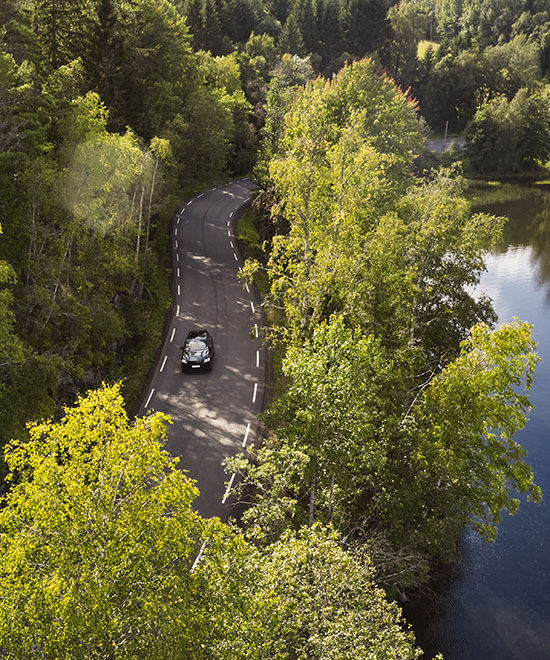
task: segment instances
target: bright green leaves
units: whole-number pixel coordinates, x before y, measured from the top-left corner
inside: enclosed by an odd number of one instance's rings
[[[380,395],[389,388],[394,377],[391,363],[378,341],[347,329],[342,318],[336,316],[316,326],[313,337],[300,348],[291,346],[283,363],[283,371],[288,380],[288,388],[284,395],[274,403],[266,415],[266,420],[276,431],[277,439],[269,442],[257,452],[257,464],[241,457],[230,462],[231,468],[244,474],[245,480],[259,490],[256,501],[245,514],[253,536],[271,538],[280,531],[284,522],[295,527],[304,522],[305,514],[295,505],[300,500],[309,520],[333,520],[339,526],[345,528],[355,514],[357,503],[373,485],[386,460],[386,439],[380,431],[388,421],[385,416],[392,413]]]
[[[346,551],[338,541],[336,534],[317,525],[295,533],[286,532],[278,542],[267,548],[265,570],[268,578],[262,586],[278,596],[272,610],[271,625],[276,632],[263,658],[323,658],[327,660],[349,659],[354,660],[374,658],[381,660],[396,658],[406,658],[410,660],[419,656],[420,650],[414,648],[412,634],[400,626],[400,613],[396,604],[387,602],[383,591],[375,586],[373,572],[368,561]]]
[[[76,146],[74,156],[66,175],[64,189],[65,202],[73,215],[79,222],[85,223],[102,235],[114,230],[122,233],[132,221],[136,222],[139,211],[139,196],[136,201],[142,177],[147,178],[144,171],[144,156],[133,133],[129,131],[123,136],[106,133],[91,137]]]
[[[399,205],[398,213],[406,224],[403,248],[407,278],[413,284],[400,304],[406,306],[409,314],[409,334],[411,345],[420,345],[434,369],[456,354],[459,343],[465,336],[471,326],[480,321],[494,321],[494,313],[486,297],[473,298],[471,287],[478,283],[480,274],[484,269],[483,253],[500,237],[504,219],[480,214],[472,215],[469,205],[462,196],[463,182],[454,172],[443,170],[422,185],[411,187]]]
[[[0,637],[6,658],[128,658],[224,660],[231,657],[243,660],[282,660],[301,657],[347,658],[361,660],[419,656],[410,633],[403,629],[399,610],[376,588],[368,559],[346,553],[331,531],[318,526],[296,533],[286,532],[277,542],[260,551],[215,519],[204,521],[190,508],[198,491],[162,446],[169,420],[161,413],[129,423],[117,385],[88,393],[60,421],[31,425],[28,443],[12,442],[6,453],[13,483],[0,508]],[[200,561],[195,562],[201,542],[205,541]]]
[[[196,600],[197,579],[189,572],[203,537],[209,536],[215,546],[216,525],[203,522],[190,508],[197,491],[162,447],[168,419],[160,414],[129,424],[117,386],[93,392],[78,402],[60,422],[31,425],[29,443],[14,442],[7,448],[6,459],[14,481],[0,513],[0,636],[6,657],[44,657],[89,658],[137,657],[166,658],[186,653],[201,643],[201,602]]]
[[[285,328],[274,328],[287,342],[283,371],[287,389],[265,415],[275,435],[250,460],[242,456],[231,464],[252,488],[253,502],[245,517],[254,538],[273,538],[283,527],[330,520],[339,530],[371,548],[386,583],[399,588],[425,579],[429,560],[452,560],[463,526],[472,525],[489,538],[502,511],[517,509],[514,491],[540,497],[520,447],[510,438],[525,423],[528,401],[517,389],[530,384],[534,360],[528,328],[474,330],[470,344],[460,347],[473,325],[496,321],[489,299],[472,293],[484,266],[483,254],[500,235],[504,219],[473,213],[463,196],[464,183],[456,170],[440,170],[418,181],[409,172],[423,137],[414,104],[366,60],[346,67],[329,82],[317,78],[298,91],[285,118],[269,169],[276,201],[271,216],[289,230],[272,238],[268,266],[272,304],[286,313]],[[244,271],[251,277],[258,266],[251,265]]]
[[[468,154],[475,169],[486,173],[493,172],[503,174],[513,172],[532,171],[547,161],[550,150],[550,93],[547,87],[532,92],[527,88],[522,88],[509,101],[503,94],[481,104],[467,128]]]
[[[439,492],[450,491],[454,515],[471,524],[482,535],[493,538],[503,510],[514,513],[518,503],[511,495],[513,491],[528,492],[531,499],[539,501],[541,497],[540,489],[534,485],[532,472],[525,462],[526,451],[512,439],[514,434],[524,426],[531,406],[523,391],[530,388],[537,359],[529,325],[516,320],[492,332],[485,324],[474,327],[469,339],[463,342],[460,356],[437,376],[426,391],[425,400],[417,420],[424,429],[418,436],[421,440],[418,451],[429,458],[426,467],[432,474],[431,482],[435,487],[430,498],[431,506],[435,509],[439,500]]]
[[[403,173],[421,144],[421,135],[414,105],[388,80],[375,73],[372,62],[365,60],[343,69],[330,83],[319,78],[299,91],[290,110],[286,115],[278,155],[270,162],[270,173],[279,202],[274,213],[282,213],[290,221],[290,230],[287,236],[277,238],[274,242],[270,263],[273,296],[285,309],[291,332],[304,336],[310,332],[313,325],[332,311],[338,311],[347,292],[346,275],[354,275],[358,263],[362,263],[361,245],[380,215],[392,207],[407,185]]]
[[[36,654],[63,657],[133,657],[155,648],[154,638],[165,635],[189,596],[190,578],[189,569],[206,525],[189,508],[198,492],[163,448],[167,419],[161,415],[138,420],[130,427],[117,386],[90,393],[59,422],[31,425],[29,443],[14,443],[7,448],[6,459],[15,481],[0,513],[2,559],[0,563],[1,634],[5,650],[18,657]]]

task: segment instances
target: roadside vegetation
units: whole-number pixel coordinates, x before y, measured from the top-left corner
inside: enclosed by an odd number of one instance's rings
[[[514,433],[524,425],[531,406],[527,397],[537,359],[529,325],[518,321],[498,328],[490,301],[471,294],[484,267],[483,254],[499,238],[505,219],[479,213],[468,200],[456,149],[439,161],[423,148],[429,134],[463,134],[466,138],[465,167],[483,177],[544,176],[550,156],[550,13],[545,0],[218,0],[5,0],[0,3],[0,446],[6,451],[0,467],[0,655],[10,658],[358,658],[415,658],[421,655],[395,601],[427,586],[440,565],[456,561],[459,537],[467,526],[491,541],[502,517],[517,510],[522,494],[537,501],[542,497]],[[191,509],[197,490],[162,448],[168,420],[162,416],[128,419],[154,357],[169,304],[168,228],[175,211],[189,194],[213,182],[249,173],[260,184],[257,200],[240,218],[238,234],[247,261],[242,275],[261,290],[276,375],[273,401],[264,415],[266,442],[227,463],[243,477],[233,493],[247,505],[238,525],[201,520]]]

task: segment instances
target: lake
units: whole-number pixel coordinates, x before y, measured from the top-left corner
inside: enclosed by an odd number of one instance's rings
[[[470,532],[464,535],[461,563],[431,599],[409,604],[405,612],[414,627],[418,643],[429,658],[441,651],[446,660],[549,660],[550,653],[550,189],[545,187],[493,186],[480,185],[473,189],[476,200],[484,204],[477,209],[510,217],[501,243],[487,258],[487,272],[483,274],[479,288],[492,297],[500,323],[518,317],[533,324],[541,361],[538,365],[530,399],[534,407],[527,425],[515,438],[528,450],[528,461],[533,468],[536,482],[543,490],[544,498],[541,504],[522,502],[518,514],[504,517],[496,543],[486,544]]]

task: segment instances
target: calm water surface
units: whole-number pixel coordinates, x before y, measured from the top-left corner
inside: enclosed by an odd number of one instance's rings
[[[535,382],[530,394],[534,408],[527,426],[515,437],[528,450],[528,459],[545,496],[541,505],[523,502],[518,513],[503,520],[496,543],[488,546],[472,534],[465,534],[462,562],[455,575],[431,603],[415,604],[406,612],[414,626],[418,642],[430,659],[435,652],[442,652],[446,660],[550,660],[550,194],[532,190],[528,194],[523,190],[524,199],[494,204],[484,210],[510,217],[502,245],[487,257],[488,272],[482,277],[480,289],[492,297],[500,322],[506,322],[516,316],[533,324],[539,355],[543,360],[537,367]]]

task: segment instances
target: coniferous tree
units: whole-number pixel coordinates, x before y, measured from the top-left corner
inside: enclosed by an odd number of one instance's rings
[[[385,0],[342,0],[342,23],[343,49],[359,57],[372,53],[384,42],[388,35],[388,26],[386,16],[386,5]]]
[[[279,41],[279,49],[282,54],[287,53],[302,56],[305,52],[305,46],[303,38],[296,19],[293,13],[291,13],[288,18],[283,28]]]
[[[319,36],[317,28],[317,8],[315,0],[295,0],[291,13],[295,20],[303,40],[306,53],[318,53],[319,47]]]

